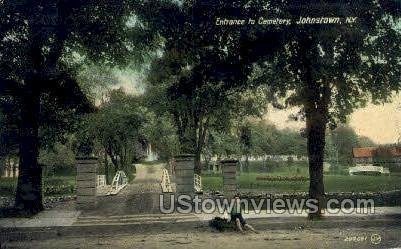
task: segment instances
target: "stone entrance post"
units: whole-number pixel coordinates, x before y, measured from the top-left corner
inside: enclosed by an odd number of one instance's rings
[[[176,192],[178,194],[185,194],[193,196],[194,194],[194,155],[189,154],[187,155],[180,155],[175,158],[176,163],[175,168],[175,172]]]
[[[96,189],[97,167],[98,162],[96,157],[76,157],[76,164],[77,170],[76,181],[77,209],[81,210],[95,208],[96,206]]]
[[[230,159],[225,160],[221,161],[221,165],[223,174],[223,192],[226,197],[231,198],[232,198],[235,193],[237,192],[236,171],[236,167],[238,163],[238,160]]]

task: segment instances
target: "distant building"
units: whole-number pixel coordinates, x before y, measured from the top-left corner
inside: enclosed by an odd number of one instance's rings
[[[263,156],[250,156],[248,157],[248,161],[264,161],[266,160],[280,162],[294,161],[295,162],[308,161],[308,157],[307,156],[295,155],[265,155]],[[210,159],[210,161],[219,161],[218,157],[216,156],[212,156]],[[245,161],[247,157],[243,156],[241,158],[237,158],[241,161]],[[202,161],[205,161],[204,157],[202,157]]]
[[[266,158],[268,160],[279,162],[282,161],[308,161],[308,157],[307,156],[293,155],[267,155]]]
[[[375,151],[378,148],[372,147],[364,147],[362,148],[353,148],[353,152],[352,150],[353,156],[353,162],[356,164],[372,164]]]
[[[364,174],[373,175],[390,175],[390,167],[392,172],[401,165],[401,147],[365,147],[363,148],[353,148],[353,162],[357,165],[354,167],[349,167],[349,174],[352,175]]]
[[[369,147],[357,148],[353,148],[353,162],[358,165],[371,164],[393,164],[401,167],[401,147],[397,147]]]

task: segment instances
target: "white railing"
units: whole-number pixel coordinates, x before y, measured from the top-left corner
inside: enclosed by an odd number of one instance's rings
[[[161,184],[162,192],[165,193],[169,193],[173,192],[172,189],[170,178],[168,171],[166,168],[163,168]]]
[[[195,192],[202,192],[202,183],[201,176],[197,174],[194,174],[194,188]]]
[[[104,175],[97,175],[97,185],[98,187],[102,187],[106,186],[106,176]]]
[[[111,186],[111,188],[108,194],[110,195],[114,195],[119,193],[128,183],[128,179],[124,171],[118,171],[114,177]]]

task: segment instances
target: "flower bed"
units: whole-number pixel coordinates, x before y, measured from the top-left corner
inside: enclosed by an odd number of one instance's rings
[[[309,178],[304,176],[260,176],[255,178],[257,179],[255,180],[260,181],[309,181]]]

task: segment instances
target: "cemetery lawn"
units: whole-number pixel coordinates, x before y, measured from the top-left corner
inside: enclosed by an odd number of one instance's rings
[[[394,174],[390,176],[370,176],[328,175],[324,175],[325,192],[381,192],[401,189],[401,175]],[[269,173],[243,173],[236,178],[239,185],[239,189],[244,192],[249,191],[264,191],[273,193],[288,192],[308,192],[309,182],[308,177],[302,176],[306,179],[296,180],[292,180],[291,177],[285,174]],[[223,181],[222,176],[211,176],[206,175],[202,176],[203,191],[222,191]],[[282,178],[278,180],[255,179],[258,177],[274,177],[275,179]]]

